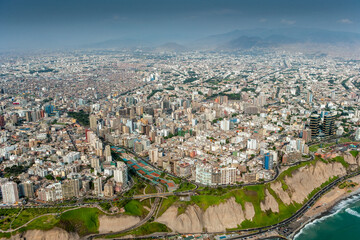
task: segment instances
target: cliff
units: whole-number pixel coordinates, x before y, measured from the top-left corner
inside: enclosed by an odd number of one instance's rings
[[[331,161],[321,161],[319,160],[295,167],[294,170],[285,172],[279,176],[279,179],[269,184],[261,185],[256,186],[252,191],[246,190],[235,190],[224,195],[224,199],[217,204],[209,206],[205,211],[195,204],[190,205],[186,208],[185,213],[178,215],[178,209],[176,204],[167,209],[156,221],[165,224],[174,231],[182,233],[201,232],[205,230],[209,232],[217,232],[232,228],[236,228],[242,225],[246,220],[246,228],[249,224],[254,224],[250,226],[257,226],[257,224],[265,224],[289,217],[294,213],[316,188],[320,188],[322,184],[328,181],[335,176],[342,176],[346,174],[347,170],[341,162]],[[360,163],[359,158],[354,158],[351,154],[344,157],[345,161],[357,166]],[[289,205],[289,209],[284,212],[279,212],[280,204],[284,210]],[[249,198],[248,193],[252,194]]]
[[[12,237],[11,240],[24,240],[22,239],[31,240],[76,240],[80,239],[79,235],[75,233],[70,233],[60,228],[54,228],[52,229],[47,231],[39,230],[29,230],[23,233],[18,234]]]
[[[204,211],[196,205],[191,205],[187,207],[185,213],[178,215],[178,211],[176,206],[172,206],[166,210],[164,214],[155,221],[165,224],[174,231],[182,233],[200,232],[204,229],[210,232],[224,231],[228,228],[235,228],[245,220],[250,220],[255,216],[254,206],[249,201],[244,205],[244,209],[240,204],[236,203],[235,198],[229,198],[226,202],[211,206]]]
[[[331,178],[335,176],[342,176],[346,174],[346,169],[341,163],[337,162],[325,163],[321,161],[318,161],[314,164],[310,164],[303,167],[293,172],[291,176],[285,176],[284,180],[286,191],[284,191],[282,183],[278,182],[272,183],[270,186],[285,204],[289,204],[293,202],[302,203],[309,195],[313,190],[319,187]]]

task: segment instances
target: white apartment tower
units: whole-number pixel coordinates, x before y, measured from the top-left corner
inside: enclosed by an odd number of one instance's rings
[[[5,204],[14,204],[19,201],[19,196],[17,186],[18,185],[14,182],[7,182],[2,185],[1,186],[2,196],[4,205]]]

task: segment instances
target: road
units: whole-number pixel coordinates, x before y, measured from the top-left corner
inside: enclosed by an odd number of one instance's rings
[[[44,216],[48,216],[53,215],[55,216],[60,214],[58,213],[49,213],[41,215],[40,215],[30,220],[24,224],[14,229],[11,229],[11,225],[9,230],[1,230],[0,228],[0,232],[3,233],[8,233],[16,231],[22,228],[27,226],[30,223],[35,220]],[[71,211],[79,208],[83,208],[85,206],[79,206],[79,207],[68,209],[62,212],[61,213],[61,214],[67,212],[67,211]],[[11,223],[12,225],[12,223],[16,218],[17,217],[20,215],[21,211],[20,211]]]
[[[141,221],[134,225],[126,229],[120,231],[107,233],[101,234],[93,234],[87,237],[87,239],[90,239],[102,237],[109,235],[119,234],[127,232],[135,229],[139,227],[149,221],[151,217],[153,217],[157,210],[159,206],[160,200],[160,198],[155,198],[155,200],[151,207],[151,208],[147,216],[141,220]],[[160,192],[162,191],[161,187],[157,187],[159,193]]]
[[[242,239],[258,235],[264,233],[272,231],[285,226],[298,219],[323,195],[339,183],[349,178],[360,175],[360,171],[338,178],[334,181],[323,188],[319,191],[312,197],[295,213],[290,217],[276,224],[257,228],[251,228],[242,230],[238,230],[228,231],[225,233],[251,232],[251,233],[239,236],[227,238],[228,239]],[[158,234],[151,235],[151,238],[164,238],[171,237],[179,235],[179,234],[158,233]],[[223,234],[226,232],[199,232],[197,233],[182,233],[182,235],[193,234],[202,234],[206,233],[215,234]]]

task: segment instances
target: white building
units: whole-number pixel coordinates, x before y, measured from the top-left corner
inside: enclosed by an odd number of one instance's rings
[[[221,184],[234,184],[236,181],[236,168],[225,167],[220,169],[221,173]]]
[[[45,188],[46,194],[46,201],[54,201],[61,200],[63,198],[62,191],[61,183],[54,183],[49,185]]]
[[[128,177],[127,168],[126,164],[123,162],[117,162],[117,167],[114,171],[114,179],[116,183],[123,183],[121,184],[126,185],[128,181]]]
[[[7,182],[3,184],[2,183],[1,187],[3,202],[5,204],[14,204],[19,201],[19,196],[17,186],[18,185],[14,182]]]
[[[101,196],[102,196],[103,192],[102,183],[102,179],[99,177],[95,179],[94,182],[94,195]]]
[[[226,119],[224,119],[220,122],[220,126],[223,131],[229,131],[230,129],[230,120]]]
[[[150,149],[149,152],[149,156],[151,163],[158,163],[158,156],[159,158],[158,148],[152,148],[154,149]]]
[[[257,144],[257,140],[255,139],[248,139],[247,142],[247,148],[252,150],[256,150],[258,148]]]
[[[196,167],[196,180],[194,180],[198,183],[206,185],[212,185],[212,170],[213,170],[211,165],[207,164],[197,164]]]
[[[69,153],[63,158],[66,163],[70,164],[79,159],[80,159],[80,153],[78,152],[71,152]]]

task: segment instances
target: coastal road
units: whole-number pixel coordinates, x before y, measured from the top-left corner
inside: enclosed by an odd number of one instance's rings
[[[354,177],[360,175],[360,171],[338,178],[320,190],[313,196],[295,213],[290,217],[276,224],[257,228],[251,228],[242,230],[238,230],[218,232],[207,232],[187,233],[183,233],[180,235],[195,234],[203,234],[207,233],[209,234],[242,233],[249,232],[249,234],[227,238],[228,239],[242,239],[255,236],[261,234],[276,230],[281,227],[285,227],[289,224],[299,219],[318,199],[339,183],[349,178]],[[154,233],[156,234],[140,237],[136,237],[137,239],[146,238],[150,237],[154,239],[159,239],[177,236],[180,234],[164,233]]]
[[[127,232],[135,229],[139,227],[149,221],[155,214],[159,206],[160,200],[160,198],[155,198],[155,200],[151,207],[151,208],[149,212],[146,217],[136,224],[128,228],[124,229],[120,231],[107,233],[99,234],[93,234],[86,237],[86,239],[93,240],[91,239],[102,237],[109,235],[119,234]],[[157,187],[158,192],[160,192],[162,191],[161,187]]]

